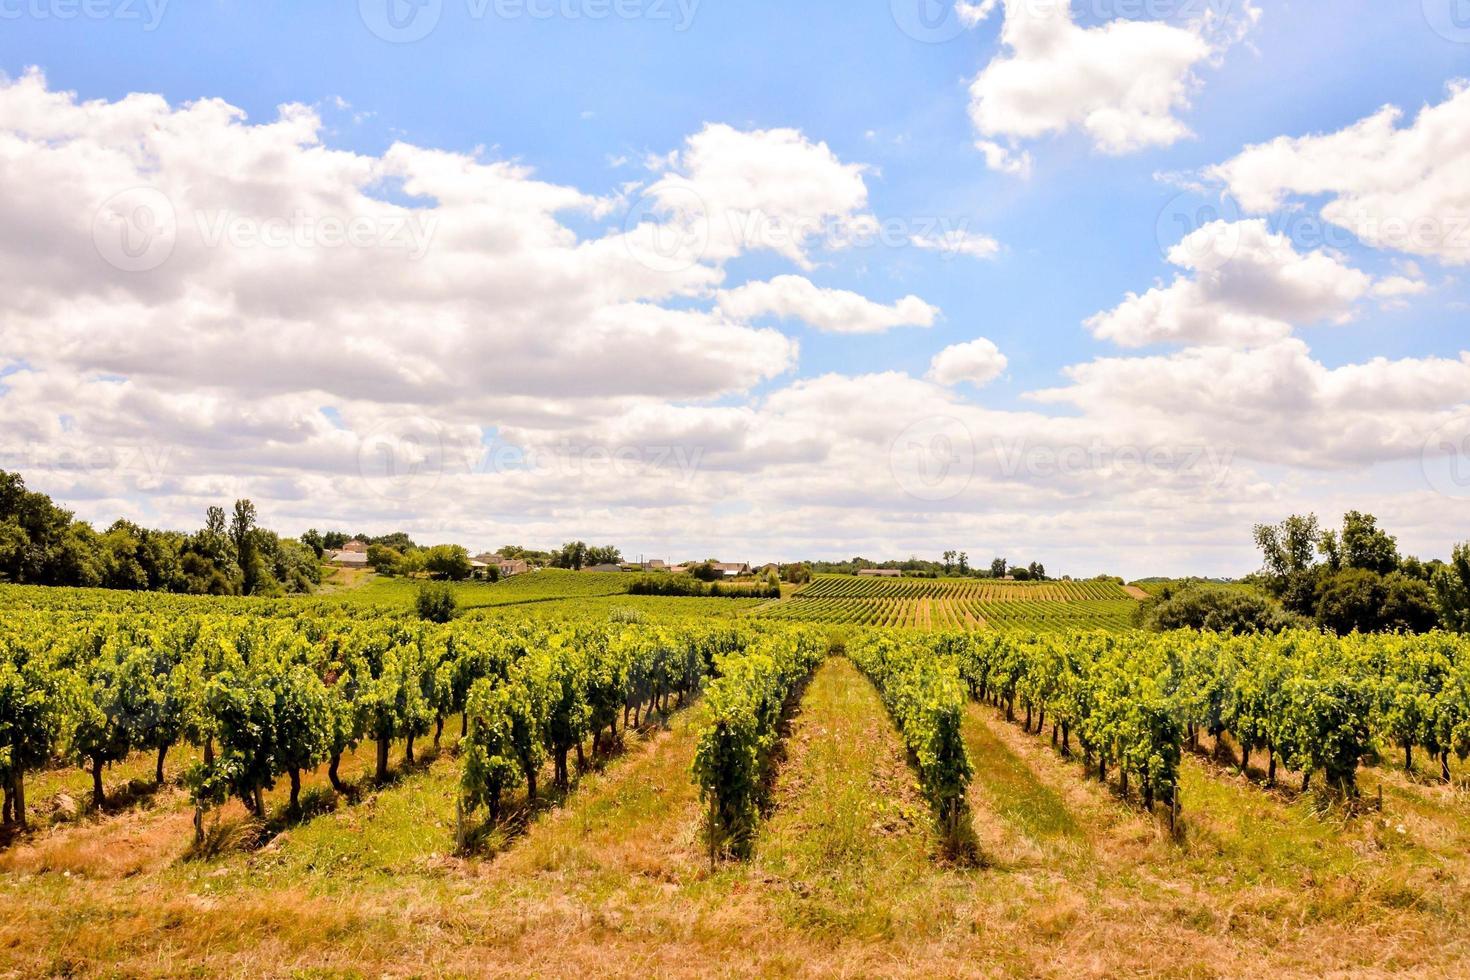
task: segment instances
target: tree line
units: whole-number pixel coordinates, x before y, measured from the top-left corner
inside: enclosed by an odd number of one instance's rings
[[[230,512],[219,506],[208,507],[203,527],[192,533],[151,529],[120,518],[101,533],[54,503],[47,495],[27,489],[21,475],[0,470],[0,580],[28,584],[218,595],[272,595],[307,592],[320,582],[320,566],[312,547],[260,527],[255,505],[248,499],[237,500]]]

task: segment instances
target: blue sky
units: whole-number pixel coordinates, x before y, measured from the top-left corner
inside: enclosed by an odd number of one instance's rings
[[[392,44],[373,33],[388,2],[147,4],[102,0],[74,19],[66,0],[27,0],[0,5],[0,69],[13,79],[37,66],[50,90],[113,103],[129,93],[158,93],[172,106],[218,98],[265,124],[288,102],[316,108],[322,145],[380,159],[394,143],[524,164],[538,180],[603,199],[657,177],[647,160],[679,151],[709,124],[749,133],[791,129],[847,165],[864,164],[865,211],[906,228],[957,227],[998,242],[997,254],[983,258],[912,247],[815,249],[804,267],[768,250],[745,249],[718,262],[723,287],[793,275],[887,305],[915,295],[937,310],[933,325],[852,334],[757,314],[750,326],[781,332],[800,345],[789,365],[689,398],[640,393],[654,404],[755,411],[806,379],[896,372],[920,382],[940,350],[986,337],[1006,357],[1004,370],[949,386],[943,397],[988,414],[975,424],[1005,433],[1007,411],[1108,420],[1097,406],[1027,397],[1069,383],[1064,369],[1100,358],[1170,356],[1192,345],[1171,340],[1125,346],[1093,334],[1083,322],[1180,273],[1165,255],[1187,228],[1171,220],[1216,200],[1223,189],[1201,173],[1271,139],[1338,132],[1392,104],[1407,127],[1421,108],[1447,101],[1447,85],[1470,74],[1470,45],[1435,31],[1435,2],[1287,2],[1226,0],[1089,0],[1071,5],[1075,27],[1101,33],[1122,19],[1208,33],[1196,20],[1202,10],[1241,29],[1188,68],[1185,97],[1165,109],[1190,135],[1105,150],[1078,124],[1042,137],[976,132],[971,83],[1008,53],[1000,35],[1010,4],[973,17],[935,0],[942,42],[911,37],[913,2],[808,3],[624,0],[641,17],[596,16],[597,0],[555,0],[537,14],[465,0],[424,1],[418,26],[438,17],[422,40]],[[772,515],[729,534],[704,534],[702,514],[728,514],[728,485],[717,511],[684,499],[671,528],[655,516],[656,492],[620,501],[573,495],[521,525],[503,500],[493,520],[453,510],[437,524],[414,509],[317,503],[315,522],[406,523],[490,547],[498,536],[597,536],[646,553],[740,549],[761,556],[935,549],[934,513],[874,505],[810,512],[793,485],[779,515],[821,526],[787,541],[763,533]],[[1154,559],[1167,570],[1248,571],[1247,518],[1314,502],[1324,479],[1335,495],[1353,482],[1408,524],[1406,536],[1428,550],[1454,534],[1453,521],[1426,513],[1413,438],[1371,438],[1385,445],[1354,460],[1345,484],[1339,450],[1308,445],[1257,460],[1197,546]],[[1322,368],[1461,356],[1469,295],[1451,253],[1413,255],[1336,232],[1329,243],[1338,262],[1376,280],[1397,276],[1420,284],[1395,302],[1355,301],[1344,325],[1291,324]],[[1059,550],[1083,572],[1119,565],[1141,574],[1155,569],[1136,546],[1096,535],[1079,544],[1065,528],[1099,511],[1125,523],[1142,519],[1121,502],[1151,491],[1147,479],[1117,487],[1117,501],[1084,486],[1015,513],[983,502],[948,513],[980,549]],[[32,482],[77,498],[83,514],[99,521],[119,506],[181,523],[210,491],[280,489],[282,528],[312,518],[312,490],[269,471],[270,446],[241,434],[242,472],[182,464],[172,479],[109,493],[40,466]],[[1298,254],[1319,250],[1313,223],[1332,195],[1289,190],[1291,205],[1246,216],[1289,231]],[[516,427],[503,405],[422,411],[436,426]],[[993,138],[1031,159],[1026,177],[989,168],[976,140]],[[188,373],[152,383],[159,392],[223,398],[229,386]],[[615,206],[564,220],[588,240],[623,226]],[[813,488],[843,481],[858,455],[805,476]],[[144,375],[81,359],[65,366],[79,377]],[[1176,486],[1161,510],[1191,528],[1189,493]],[[1437,426],[1460,407],[1453,399],[1402,425]],[[666,299],[668,309],[708,309],[708,289]],[[330,429],[352,415],[323,384]],[[1225,439],[1250,449],[1249,425]],[[547,431],[576,429],[574,409]],[[482,473],[478,491],[496,499],[496,484]],[[33,371],[60,377],[63,366],[42,364]],[[634,399],[607,415],[643,411]],[[1117,46],[1115,61],[1140,48]]]

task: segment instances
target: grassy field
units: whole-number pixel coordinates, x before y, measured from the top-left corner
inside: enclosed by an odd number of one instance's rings
[[[988,707],[971,705],[963,733],[976,771],[969,800],[981,857],[976,867],[944,862],[903,748],[872,686],[847,661],[835,657],[819,668],[795,710],[752,860],[711,867],[699,839],[702,811],[688,773],[702,708],[699,703],[627,738],[621,752],[577,779],[569,796],[529,810],[521,799],[483,853],[467,859],[452,854],[456,730],[383,789],[370,786],[366,751],[343,764],[358,792],[339,800],[318,775],[308,780],[306,820],[252,827],[236,804],[226,810],[211,858],[189,858],[190,811],[184,791],[172,784],[145,797],[122,796],[103,813],[72,813],[58,801],[82,794],[75,770],[37,779],[33,791],[43,813],[62,814],[0,854],[0,971],[19,976],[68,974],[437,975],[1170,975],[1462,974],[1469,967],[1470,822],[1462,789],[1427,785],[1393,767],[1364,770],[1365,794],[1384,794],[1384,812],[1351,818],[1314,812],[1311,800],[1263,788],[1203,754],[1186,759],[1184,795],[1191,802],[1177,837]],[[112,772],[109,789],[147,776],[144,760]],[[274,815],[285,802],[280,788],[268,798]]]

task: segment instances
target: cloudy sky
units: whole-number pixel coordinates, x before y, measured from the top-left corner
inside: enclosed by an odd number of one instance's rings
[[[811,0],[341,0],[308,6],[276,0],[0,0],[0,462],[98,525],[117,517],[193,529],[208,504],[250,495],[273,529],[408,530],[424,542],[551,547],[574,536],[661,558],[931,557],[946,549],[1044,562],[1057,574],[1240,574],[1254,569],[1249,526],[1300,510],[1373,509],[1411,552],[1437,556],[1470,532],[1470,13],[1462,0]]]

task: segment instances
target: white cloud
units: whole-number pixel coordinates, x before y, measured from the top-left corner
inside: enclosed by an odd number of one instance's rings
[[[1197,347],[1153,357],[1104,358],[1065,369],[1070,385],[1033,393],[1030,397],[1041,403],[1073,405],[1094,423],[1112,426],[1115,439],[1148,440],[1148,444],[1234,447],[1244,457],[1267,462],[1318,468],[1335,468],[1417,457],[1430,433],[1470,402],[1470,352],[1456,359],[1431,357],[1391,360],[1380,358],[1330,369],[1313,358],[1302,341],[1292,338],[1245,350],[1223,347]]]
[[[986,384],[1003,373],[1008,363],[1007,359],[993,342],[985,338],[978,338],[972,341],[950,346],[936,354],[932,360],[928,377],[939,384],[949,386],[964,382],[980,386]]]
[[[1271,232],[1263,219],[1235,222],[1215,221],[1191,233],[1169,251],[1169,261],[1193,275],[1179,274],[1170,285],[1156,287],[1141,295],[1131,293],[1120,306],[1092,317],[1085,324],[1093,336],[1132,348],[1157,343],[1255,345],[1273,342],[1289,335],[1296,326],[1324,322],[1343,322],[1352,316],[1356,303],[1371,291],[1376,295],[1402,295],[1416,285],[1398,276],[1375,285],[1369,275],[1345,264],[1339,257],[1320,250],[1300,255],[1286,236]]]
[[[903,326],[929,327],[941,311],[912,294],[886,306],[849,291],[818,287],[802,276],[783,275],[764,282],[750,282],[731,290],[721,290],[716,297],[721,312],[737,320],[747,320],[766,315],[799,320],[821,331],[854,334],[877,333]]]
[[[1402,127],[1403,111],[1391,105],[1337,132],[1294,138],[1284,137],[1249,147],[1231,160],[1208,169],[1206,175],[1223,182],[1246,210],[1258,213],[1273,211],[1295,196],[1331,195],[1320,211],[1325,220],[1350,231],[1366,244],[1463,265],[1470,262],[1470,82],[1453,82],[1444,102],[1423,108],[1411,124]]]
[[[910,237],[910,244],[921,249],[939,251],[949,255],[962,255],[982,259],[994,257],[1000,250],[1000,243],[992,237],[959,229],[949,231],[925,234],[915,234]]]
[[[668,170],[647,189],[646,196],[658,215],[682,231],[697,257],[720,262],[748,251],[769,250],[804,268],[810,268],[809,248],[842,240],[852,222],[873,220],[867,213],[866,166],[841,162],[825,143],[810,141],[794,128],[744,132],[723,124],[711,124],[689,138],[682,150],[650,162]]]
[[[1005,0],[1000,40],[1004,49],[973,80],[970,90],[970,116],[981,139],[977,144],[990,168],[1023,175],[1029,171],[1029,156],[1015,149],[1014,143],[1082,128],[1101,152],[1119,155],[1152,146],[1168,146],[1191,134],[1176,114],[1187,107],[1197,83],[1195,70],[1220,55],[1260,14],[1247,2],[1230,24],[1211,13],[1184,24],[1116,19],[1091,29],[1075,24],[1068,0]],[[976,23],[995,6],[990,1],[960,12],[965,23]]]

